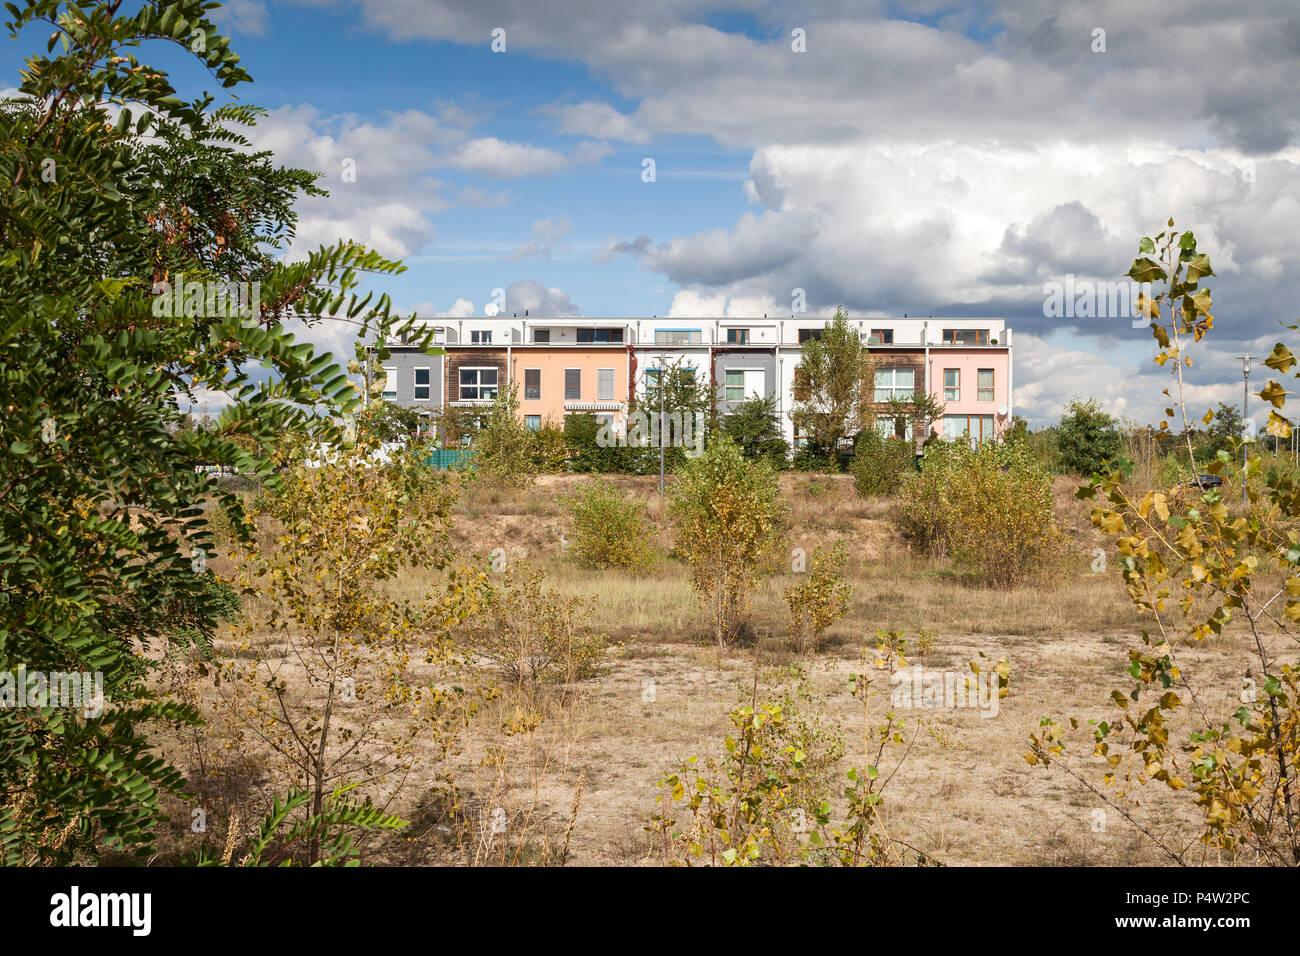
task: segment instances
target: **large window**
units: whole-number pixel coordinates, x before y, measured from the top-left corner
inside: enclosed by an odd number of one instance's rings
[[[692,345],[701,344],[701,329],[656,329],[654,341],[656,345]]]
[[[871,329],[869,336],[869,340],[875,340],[875,344],[893,344],[894,340],[894,329]]]
[[[398,373],[396,367],[384,367],[383,372],[385,377],[382,395],[383,399],[395,399],[397,395],[397,379]]]
[[[569,401],[579,401],[581,398],[581,369],[577,368],[565,368],[564,400]]]
[[[730,344],[748,344],[750,339],[750,330],[747,328],[729,328],[727,331],[727,342]]]
[[[803,343],[813,339],[821,339],[824,329],[800,329],[798,332],[798,342]]]
[[[944,437],[948,439],[958,439],[968,435],[972,443],[994,438],[994,415],[959,414],[957,415],[945,415],[944,422]]]
[[[886,439],[896,437],[904,438],[909,440],[913,439],[913,422],[910,417],[897,418],[883,415],[877,417],[875,424],[876,429],[880,435]]]
[[[944,369],[944,398],[945,402],[954,401],[960,401],[960,370],[952,368]]]
[[[540,344],[548,344],[551,340],[551,329],[535,329],[533,332],[533,342]]]
[[[724,400],[728,402],[740,402],[757,395],[762,397],[765,393],[764,383],[765,375],[763,369],[727,369],[725,373],[724,394]]]
[[[431,371],[429,367],[414,368],[414,401],[428,401],[431,397]]]
[[[623,329],[593,328],[577,328],[577,341],[582,344],[594,344],[623,343]]]
[[[498,368],[460,368],[459,373],[460,399],[464,401],[489,401],[494,400],[497,394],[498,382]]]
[[[612,401],[614,398],[614,380],[615,370],[612,368],[600,368],[598,371],[598,377],[597,400],[602,401]]]
[[[540,368],[525,368],[524,373],[524,400],[540,400],[541,394],[541,372]]]
[[[657,407],[659,400],[659,385],[661,374],[661,370],[657,368],[646,368],[644,374],[644,384],[645,404],[652,406]]]
[[[488,330],[471,330],[471,344],[491,344],[492,340],[492,331]]]
[[[727,370],[725,374],[725,388],[724,399],[729,402],[739,402],[744,400],[744,370]]]
[[[944,344],[955,345],[989,345],[989,329],[942,329],[942,340]]]
[[[895,398],[903,400],[911,400],[915,390],[915,370],[911,368],[878,369],[875,374],[875,385],[874,402],[887,402]]]
[[[977,373],[977,399],[981,402],[992,402],[995,400],[994,377],[994,369],[979,369]]]

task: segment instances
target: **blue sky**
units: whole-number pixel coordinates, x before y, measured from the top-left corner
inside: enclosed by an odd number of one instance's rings
[[[1016,406],[1036,424],[1051,422],[1074,395],[1096,397],[1115,413],[1150,420],[1163,404],[1164,373],[1149,366],[1150,339],[1123,319],[1049,320],[1043,316],[1043,283],[1066,275],[1113,281],[1126,270],[1140,236],[1157,231],[1171,214],[1196,233],[1216,264],[1216,333],[1203,346],[1191,378],[1194,402],[1238,401],[1240,353],[1266,354],[1284,317],[1295,321],[1289,286],[1300,253],[1284,240],[1300,223],[1294,196],[1300,183],[1300,14],[1289,0],[1266,0],[1237,9],[1209,0],[1053,4],[1030,0],[957,4],[918,0],[681,0],[651,5],[610,0],[236,0],[216,14],[255,81],[235,92],[272,112],[253,137],[288,164],[321,171],[331,197],[301,203],[301,245],[354,238],[407,262],[408,272],[384,286],[399,306],[427,315],[481,314],[495,288],[508,289],[507,310],[594,315],[788,313],[793,288],[804,288],[811,313],[1004,316],[1016,330]],[[144,52],[190,94],[216,85],[180,53],[153,46]],[[35,29],[0,48],[10,87],[25,55],[45,43]],[[506,52],[492,52],[493,30],[505,30]],[[645,158],[655,161],[655,182],[641,179]],[[1177,57],[1151,57],[1152,49],[1179,50]]]

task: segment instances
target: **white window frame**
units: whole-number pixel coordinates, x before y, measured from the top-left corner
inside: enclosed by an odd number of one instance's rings
[[[398,369],[395,367],[387,367],[381,367],[385,375],[384,387],[381,392],[381,396],[385,399],[393,399],[397,397],[398,377]]]
[[[996,390],[996,370],[992,368],[981,368],[977,370],[977,401],[991,403],[995,401]],[[988,386],[982,386],[979,381],[979,375],[984,372],[988,372],[991,380]],[[988,392],[988,398],[984,397],[984,392]]]
[[[944,401],[947,402],[951,401],[956,402],[960,401],[961,385],[961,369],[959,368],[944,368],[943,375]],[[948,372],[956,372],[957,380],[957,386],[948,386]]]
[[[907,367],[891,367],[876,370],[873,397],[876,403],[887,402],[894,398],[899,398],[905,400],[911,400],[916,391],[915,368]],[[900,385],[898,378],[899,373],[911,373],[912,381],[910,385]],[[881,376],[889,374],[889,381],[886,385],[881,383]]]
[[[616,370],[610,366],[610,368],[597,368],[597,401],[613,401],[615,388],[616,374]],[[604,388],[606,373],[608,373],[608,389]]]

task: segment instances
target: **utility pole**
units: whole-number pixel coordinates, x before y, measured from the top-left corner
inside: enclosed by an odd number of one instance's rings
[[[1249,399],[1248,380],[1250,372],[1251,357],[1247,355],[1240,356],[1242,361],[1243,379],[1243,431],[1249,414]],[[1243,507],[1248,509],[1249,505],[1248,494],[1248,482],[1245,471],[1249,456],[1248,440],[1243,440]],[[1253,434],[1248,437],[1253,439]]]

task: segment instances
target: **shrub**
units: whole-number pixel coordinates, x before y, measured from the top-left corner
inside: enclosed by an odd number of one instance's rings
[[[486,609],[471,621],[463,633],[467,644],[492,666],[501,682],[517,690],[535,690],[548,681],[564,683],[599,676],[607,642],[605,636],[592,634],[585,624],[588,603],[581,598],[564,596],[543,588],[544,572],[522,563],[507,572],[502,586],[490,585],[485,596]]]
[[[790,612],[790,620],[787,630],[800,654],[816,648],[827,627],[836,620],[847,614],[853,586],[842,579],[848,554],[842,541],[838,541],[829,554],[816,547],[811,557],[811,567],[805,579],[785,589],[784,596]]]
[[[670,511],[674,522],[675,550],[692,567],[692,586],[710,612],[714,637],[720,647],[732,641],[749,617],[751,595],[761,569],[773,561],[780,547],[785,506],[780,497],[776,473],[766,461],[749,461],[729,437],[722,435],[709,446],[704,455],[687,463],[674,490]]]
[[[866,429],[860,433],[855,444],[855,452],[851,467],[857,492],[862,496],[891,495],[897,492],[902,475],[913,467],[914,455],[911,441],[894,437],[886,439],[874,429]]]
[[[747,458],[767,460],[774,468],[785,468],[788,461],[789,447],[782,434],[779,419],[775,409],[776,399],[774,394],[766,397],[754,397],[738,405],[733,412],[722,420],[722,430],[738,444]]]
[[[985,443],[973,449],[963,443],[951,443],[946,451],[929,454],[921,474],[907,480],[903,487],[902,525],[904,532],[919,540],[933,554],[950,553],[957,563],[974,570],[983,583],[1002,589],[1032,580],[1048,584],[1059,578],[1069,558],[1068,539],[1056,523],[1051,478],[1023,447]]]
[[[568,469],[568,450],[563,429],[548,421],[536,432],[532,433],[532,440],[528,455],[530,464],[538,473],[554,473],[563,472]]]
[[[625,496],[608,482],[595,481],[567,499],[570,538],[569,549],[575,560],[586,567],[601,569],[613,567],[640,570],[652,565],[655,555],[650,540],[651,528],[647,512],[643,504]]]

